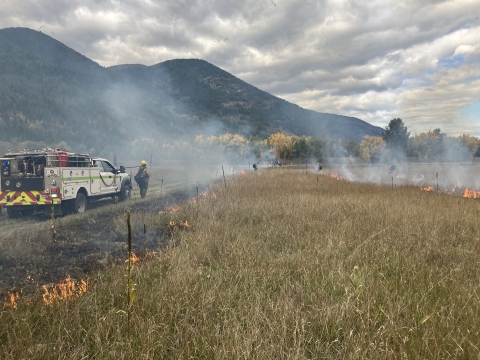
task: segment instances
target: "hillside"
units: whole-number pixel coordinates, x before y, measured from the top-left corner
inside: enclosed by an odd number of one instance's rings
[[[111,149],[146,137],[164,143],[175,139],[187,139],[199,133],[237,132],[247,136],[254,135],[265,136],[276,131],[284,131],[299,135],[317,135],[359,139],[366,135],[379,135],[382,130],[356,118],[310,111],[271,95],[252,86],[206,61],[195,59],[170,60],[152,66],[134,65],[123,65],[105,68],[41,32],[23,28],[0,29],[0,141],[9,141],[13,139],[57,143],[64,141],[80,151],[93,151],[100,153],[107,147]]]

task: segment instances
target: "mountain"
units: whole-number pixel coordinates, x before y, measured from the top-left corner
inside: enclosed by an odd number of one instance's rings
[[[128,146],[131,142],[152,139],[168,142],[177,139],[187,139],[198,133],[236,132],[247,136],[256,135],[263,137],[275,132],[282,131],[298,135],[324,136],[361,139],[365,135],[379,135],[383,129],[371,125],[357,118],[321,113],[305,109],[264,92],[209,63],[198,59],[183,59],[166,61],[152,66],[134,65],[122,65],[105,68],[41,32],[24,28],[8,28],[0,30],[0,135],[0,141],[37,141],[51,144],[65,141],[74,149],[95,149],[99,152],[108,147]]]

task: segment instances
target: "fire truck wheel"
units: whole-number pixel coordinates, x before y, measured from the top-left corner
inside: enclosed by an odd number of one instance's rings
[[[34,210],[33,208],[31,209],[25,209],[21,210],[21,215],[24,217],[29,217],[34,215]]]
[[[71,209],[70,207],[71,212],[75,214],[82,213],[87,209],[87,200],[84,194],[80,193],[77,193],[76,199],[72,200],[71,205]]]
[[[119,200],[121,201],[125,201],[130,199],[131,197],[131,192],[132,186],[129,179],[124,179],[122,182],[121,186],[121,190],[119,196]]]
[[[7,207],[7,213],[10,218],[18,218],[20,214],[19,211],[10,207]]]

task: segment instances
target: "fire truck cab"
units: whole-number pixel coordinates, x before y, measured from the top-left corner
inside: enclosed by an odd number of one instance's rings
[[[130,176],[125,172],[123,165],[117,170],[107,159],[93,158],[86,154],[78,154],[64,150],[47,148],[42,150],[26,151],[16,153],[10,152],[0,158],[0,208],[5,207],[9,216],[15,218],[21,215],[44,213],[50,213],[53,205],[56,213],[68,212],[81,213],[85,211],[90,200],[108,197],[118,197],[119,201],[129,200],[132,187]]]

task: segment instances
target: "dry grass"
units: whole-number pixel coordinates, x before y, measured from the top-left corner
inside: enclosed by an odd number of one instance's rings
[[[167,220],[179,221],[188,220],[189,230],[172,230],[171,241],[175,246],[159,257],[138,266],[133,276],[137,285],[130,342],[125,335],[125,318],[116,312],[125,305],[124,267],[112,267],[94,277],[90,282],[95,284],[83,297],[49,307],[38,304],[0,311],[0,359],[30,358],[110,358],[114,359],[149,358],[256,358],[260,359],[353,358],[383,359],[452,358],[479,359],[480,337],[480,279],[479,201],[436,195],[408,187],[393,189],[389,186],[349,183],[289,170],[275,169],[256,174],[250,173],[215,188],[217,198],[196,204],[192,202],[173,214],[150,216],[151,225],[166,228]],[[133,214],[133,227],[145,221],[145,214]]]

